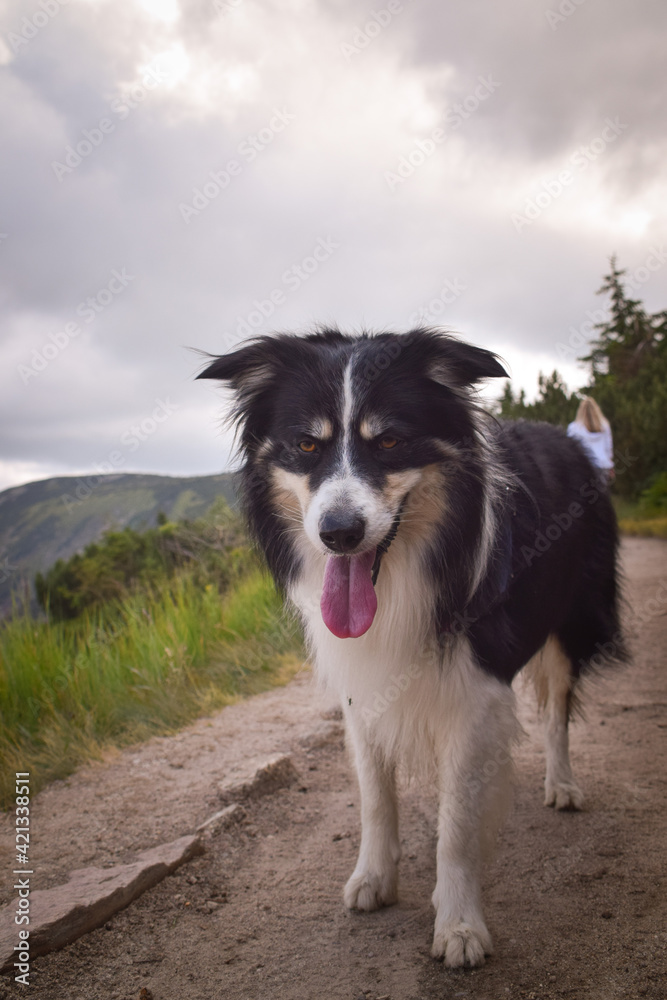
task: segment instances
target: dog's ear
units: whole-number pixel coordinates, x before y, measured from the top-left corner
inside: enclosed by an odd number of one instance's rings
[[[432,353],[428,368],[428,375],[435,381],[452,388],[470,386],[485,378],[492,377],[510,377],[496,355],[485,349],[466,343],[448,335],[430,335]]]
[[[268,385],[277,375],[283,364],[278,338],[262,337],[231,353],[215,357],[207,367],[197,375],[197,379],[212,379],[228,383],[238,393],[253,395]]]
[[[265,434],[271,408],[272,390],[280,381],[289,365],[291,356],[291,337],[287,335],[259,337],[234,352],[219,356],[208,356],[210,363],[196,378],[216,380],[228,384],[234,393],[234,402],[229,411],[228,417],[230,424],[234,424],[240,429],[243,446]]]

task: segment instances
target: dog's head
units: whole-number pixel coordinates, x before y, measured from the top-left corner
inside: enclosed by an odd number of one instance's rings
[[[396,529],[407,500],[426,475],[450,451],[470,445],[476,435],[470,388],[482,378],[507,375],[494,354],[435,331],[420,329],[409,333],[351,337],[329,329],[306,337],[287,335],[260,337],[235,352],[215,358],[198,377],[221,380],[235,391],[234,417],[240,429],[241,447],[251,467],[261,466],[272,485],[274,501],[289,528],[297,526],[316,550],[327,556],[321,611],[330,630],[342,637],[362,635],[371,625],[377,605],[372,580],[373,566]]]

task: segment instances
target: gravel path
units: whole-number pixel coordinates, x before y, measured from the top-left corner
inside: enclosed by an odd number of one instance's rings
[[[89,766],[42,792],[33,805],[35,889],[58,884],[72,868],[131,861],[137,851],[190,832],[221,805],[218,787],[278,751],[291,751],[299,782],[248,804],[240,821],[210,840],[206,853],[177,871],[102,927],[60,952],[33,960],[30,996],[39,1000],[315,1000],[412,1000],[437,998],[610,1000],[641,997],[664,1000],[667,993],[665,876],[667,829],[665,737],[667,729],[667,542],[628,538],[622,547],[634,664],[589,687],[586,720],[573,724],[572,765],[588,800],[582,813],[557,813],[542,806],[543,751],[533,703],[519,683],[520,712],[526,736],[518,751],[516,801],[485,877],[486,914],[497,952],[481,970],[451,973],[427,956],[433,924],[429,900],[435,877],[434,800],[416,784],[406,789],[402,801],[401,899],[397,906],[369,915],[351,914],[342,905],[342,886],[353,867],[359,838],[358,795],[339,726],[323,718],[328,706],[315,691],[307,671],[287,687],[227,708],[179,733],[117,754],[105,764]],[[0,862],[11,873],[11,817],[1,817]],[[6,975],[0,979],[0,1000],[28,995]],[[3,880],[3,903],[12,898],[11,876]]]

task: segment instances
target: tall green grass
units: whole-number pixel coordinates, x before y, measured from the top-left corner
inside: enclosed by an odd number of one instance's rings
[[[203,588],[190,570],[173,577],[159,589],[134,593],[119,604],[70,622],[51,624],[35,621],[26,614],[17,616],[0,627],[0,807],[9,807],[15,771],[30,771],[33,792],[52,779],[65,777],[86,760],[102,758],[112,746],[122,746],[155,734],[172,732],[195,717],[287,679],[299,668],[302,658],[301,641],[295,624],[285,615],[271,579],[256,569],[234,584],[222,598],[212,583]]]

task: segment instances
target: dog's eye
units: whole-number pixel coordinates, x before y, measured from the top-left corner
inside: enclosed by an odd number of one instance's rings
[[[306,439],[300,442],[299,445],[300,450],[306,453],[312,453],[316,451],[316,444],[311,440]]]
[[[394,437],[390,436],[385,436],[380,439],[378,443],[380,448],[386,450],[394,448],[398,444],[398,440]]]

